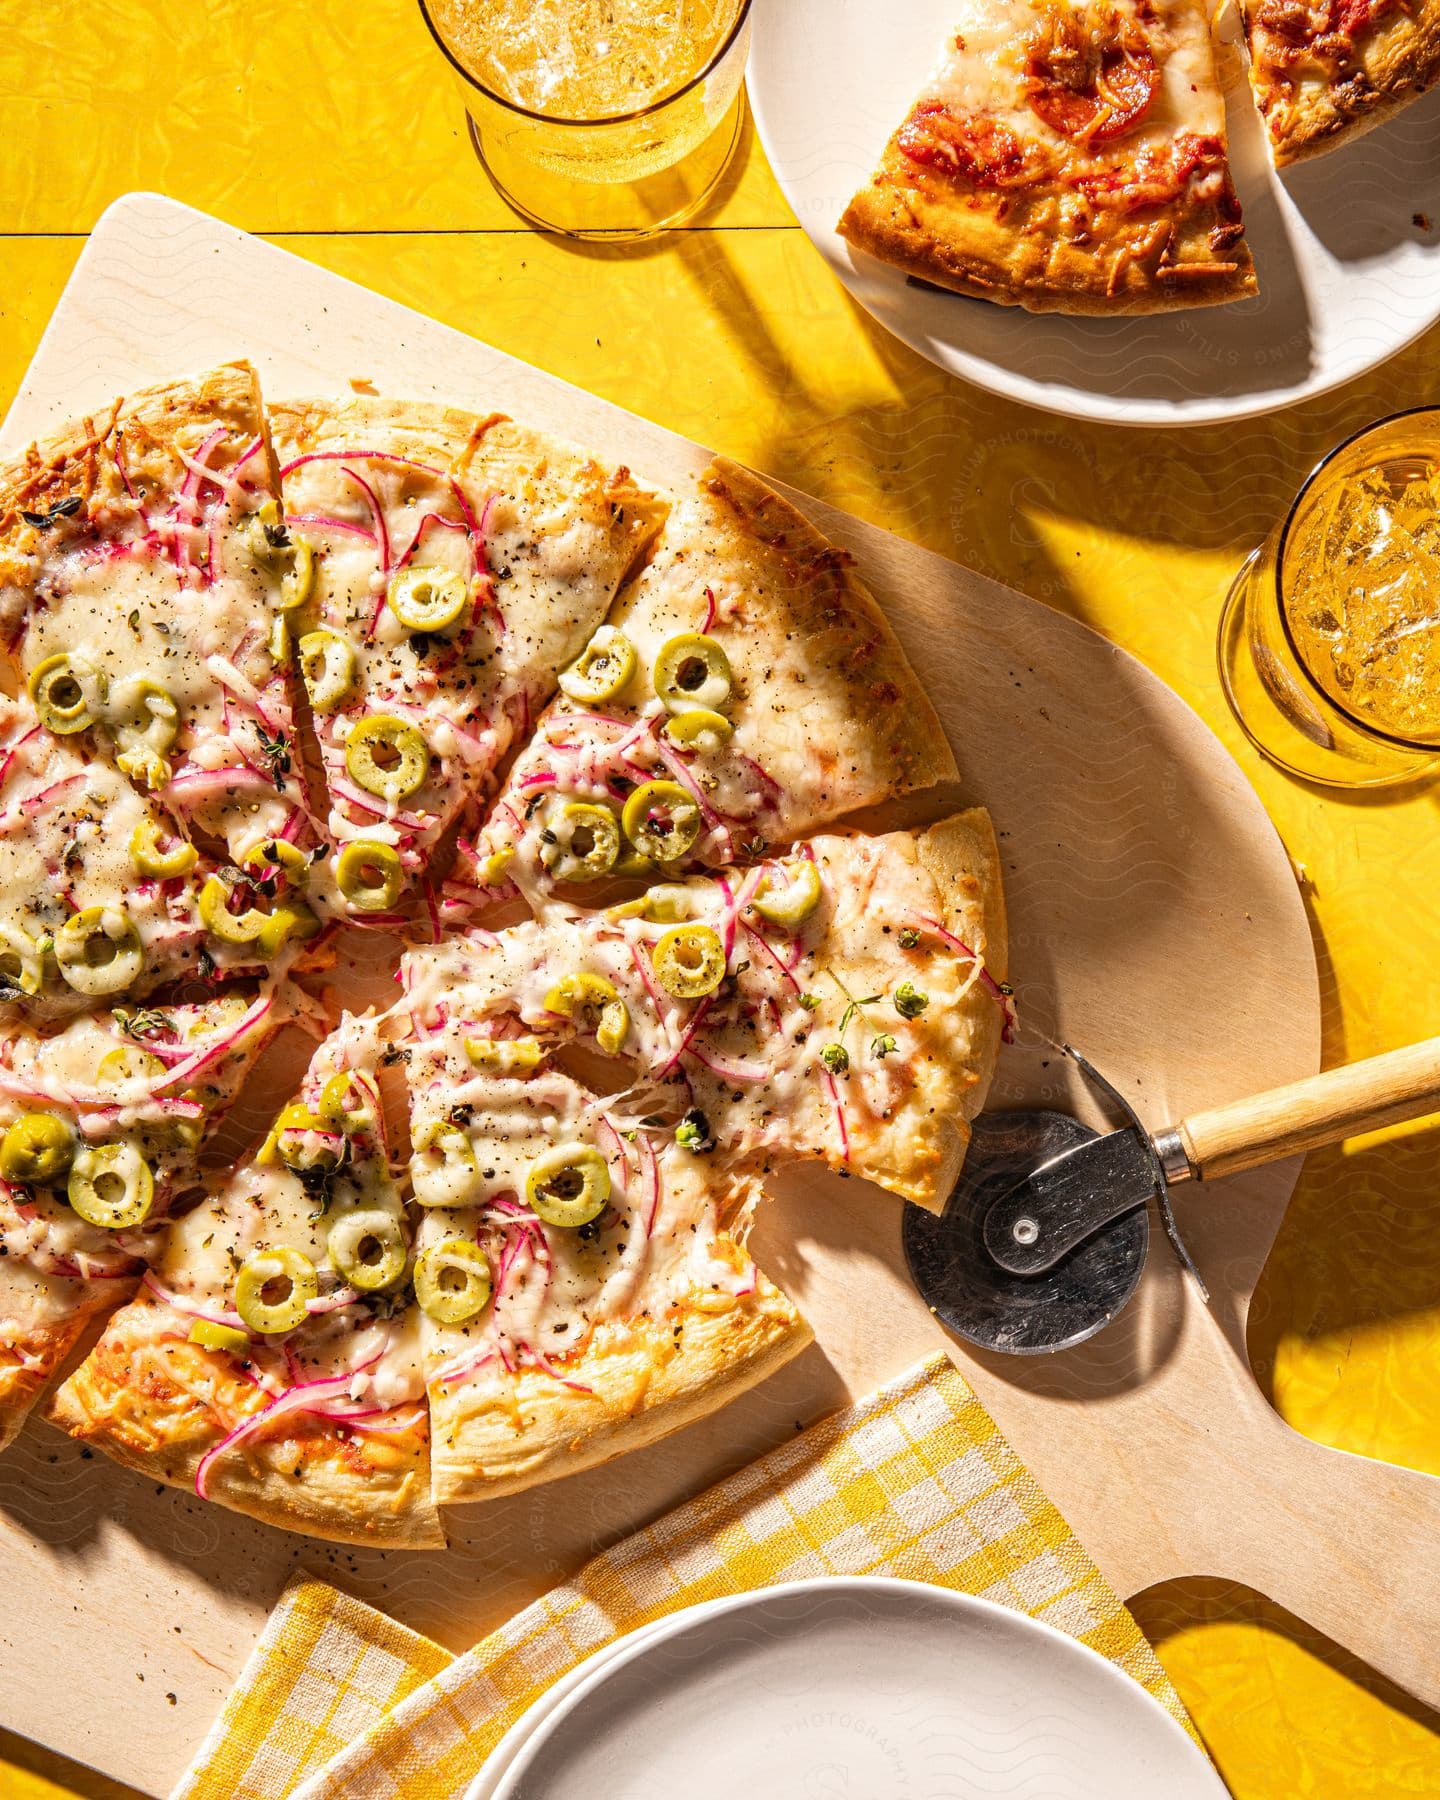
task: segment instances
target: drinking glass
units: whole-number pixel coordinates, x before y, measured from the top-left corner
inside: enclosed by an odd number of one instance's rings
[[[1415,408],[1374,423],[1340,444],[1316,466],[1262,546],[1249,556],[1230,589],[1219,626],[1218,661],[1227,701],[1247,737],[1272,763],[1306,780],[1336,787],[1374,787],[1440,771],[1440,408]]]
[[[420,0],[421,13],[460,85],[472,147],[505,201],[530,223],[574,238],[624,243],[646,239],[692,216],[716,189],[739,139],[743,118],[742,82],[749,48],[752,0],[638,0],[602,7],[597,0],[533,0],[518,27],[513,0]],[[593,39],[595,15],[629,17],[632,29],[620,48]],[[495,15],[508,12],[513,40],[520,42],[512,70],[495,61],[502,40]],[[673,88],[655,77],[667,66],[682,71]],[[649,21],[642,33],[633,30],[636,16]]]

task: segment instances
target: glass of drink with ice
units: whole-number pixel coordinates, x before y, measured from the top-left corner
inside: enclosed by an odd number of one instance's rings
[[[1220,672],[1232,710],[1248,737],[1272,762],[1305,779],[1335,786],[1373,786],[1440,773],[1440,409],[1421,407],[1383,420],[1342,443],[1315,468],[1263,546],[1251,555],[1232,587],[1222,617],[1219,641]]]
[[[716,189],[739,137],[743,110],[742,84],[749,44],[751,0],[420,0],[422,14],[462,88],[472,145],[504,199],[531,223],[578,238],[623,242],[644,239],[691,216]]]

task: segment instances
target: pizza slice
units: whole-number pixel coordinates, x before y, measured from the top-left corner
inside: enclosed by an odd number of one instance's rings
[[[35,446],[0,472],[0,638],[48,733],[69,739],[89,758],[104,758],[194,828],[224,843],[237,861],[258,844],[277,840],[308,847],[317,841],[306,803],[291,701],[286,613],[302,601],[311,576],[308,558],[285,531],[258,384],[250,365],[235,362],[199,378],[143,391]]]
[[[1296,162],[1359,136],[1427,92],[1440,77],[1440,0],[1254,0],[1242,6],[1250,61],[1250,80],[1277,166]]]
[[[239,868],[213,860],[196,845],[161,804],[105,761],[88,759],[70,737],[47,732],[27,701],[0,701],[0,998],[33,1019],[62,1017],[107,999],[138,998],[181,981],[206,982],[279,971],[300,956],[308,967],[320,966],[328,953],[319,940],[324,912],[312,905],[311,854],[286,840],[257,839]]]
[[[489,1019],[502,1039],[492,1054],[502,1064],[577,1041],[625,1064],[643,1115],[662,1124],[677,1145],[733,1170],[808,1159],[866,1178],[934,1211],[944,1208],[1013,1016],[1006,977],[1006,928],[998,851],[988,816],[979,810],[954,816],[924,831],[816,837],[787,857],[722,876],[661,885],[607,913],[561,914],[411,952],[402,965],[403,1004],[418,1032],[472,1038],[476,1019]],[[472,1059],[493,1056],[487,1045],[470,1043]]]
[[[163,1219],[177,1199],[200,1182],[197,1160],[266,1044],[297,1015],[297,994],[236,988],[215,1001],[130,1010],[94,1011],[48,1033],[16,1021],[0,1027],[0,1446],[12,1440],[33,1403],[96,1317],[123,1302],[134,1289]]]
[[[355,920],[386,923],[462,806],[489,788],[501,758],[553,691],[556,673],[580,652],[663,516],[664,506],[619,469],[508,421],[415,402],[358,399],[286,404],[271,409],[290,529],[313,551],[317,581],[303,613],[299,651],[329,792],[329,829],[339,847],[333,874]]]
[[[418,1023],[406,1054],[411,1113],[413,1194],[422,1208],[415,1279],[423,1320],[435,1495],[442,1506],[483,1499],[582,1469],[644,1444],[715,1408],[758,1381],[803,1348],[811,1335],[789,1300],[757,1269],[744,1244],[756,1191],[751,1178],[715,1168],[687,1152],[624,1097],[603,1099],[545,1057],[538,1038],[515,1032],[515,1019],[478,1002],[472,1017],[462,991],[439,1024]]]
[[[517,890],[537,907],[559,894],[593,901],[597,883],[620,876],[645,880],[757,858],[859,808],[956,777],[955,765],[936,715],[875,602],[852,571],[851,560],[750,472],[720,459],[672,510],[653,557],[561,679],[561,693],[516,761],[477,841],[464,838],[442,901],[442,918],[457,923]]]
[[[428,1433],[415,1311],[404,1296],[411,1232],[392,1170],[376,1073],[381,1047],[373,1020],[349,1018],[316,1051],[296,1099],[282,1110],[261,1147],[167,1229],[151,1254],[142,1295],[111,1318],[91,1354],[56,1393],[47,1417],[128,1466],[271,1523],[343,1541],[420,1548],[444,1543],[429,1492]]]
[[[837,228],[851,244],[917,277],[959,293],[1039,312],[1140,313],[1236,300],[1256,293],[1257,285],[1228,164],[1224,107],[1204,7],[1194,0],[960,0],[953,39],[906,119],[889,141],[873,179],[852,199]]]

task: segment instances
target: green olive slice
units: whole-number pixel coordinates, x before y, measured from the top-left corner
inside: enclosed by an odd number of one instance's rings
[[[198,860],[198,853],[194,845],[182,837],[171,837],[157,820],[146,817],[135,827],[130,844],[131,859],[142,875],[160,879],[168,879],[188,874]]]
[[[379,1100],[375,1089],[367,1079],[354,1070],[343,1070],[328,1077],[322,1088],[318,1108],[319,1117],[327,1124],[348,1133],[373,1129],[379,1114]]]
[[[202,887],[198,903],[201,919],[207,929],[218,941],[235,946],[251,946],[268,957],[275,955],[293,938],[303,941],[315,935],[322,928],[317,916],[304,900],[287,901],[268,910],[252,906],[236,913],[230,906],[232,889],[220,876],[210,876]]]
[[[54,947],[50,936],[32,937],[17,925],[0,921],[0,998],[14,992],[29,995],[39,994],[44,983],[46,953]]]
[[[626,799],[622,813],[622,824],[627,837],[640,853],[660,863],[673,862],[687,854],[698,838],[703,821],[698,805],[689,792],[676,781],[660,780],[642,783]]]
[[[407,721],[388,715],[370,715],[357,721],[345,741],[345,762],[351,778],[365,791],[391,802],[400,802],[416,793],[424,784],[429,771],[430,751],[420,732]]]
[[[74,1157],[68,1176],[67,1197],[74,1212],[87,1223],[116,1231],[140,1225],[148,1216],[154,1201],[154,1179],[149,1165],[133,1143],[121,1142],[83,1148]]]
[[[629,638],[615,626],[602,625],[595,633],[578,659],[558,675],[558,682],[563,694],[579,704],[586,705],[612,698],[620,693],[631,680],[637,665],[636,651]]]
[[[656,693],[669,711],[680,712],[697,708],[713,712],[720,712],[730,700],[733,682],[730,665],[724,649],[713,637],[698,633],[684,633],[668,640],[657,653],[653,669],[653,683]]]
[[[27,685],[42,724],[55,735],[71,735],[87,729],[97,722],[103,702],[105,687],[104,677],[85,663],[68,655],[58,654],[45,659],[31,672]]]
[[[170,691],[150,678],[136,677],[114,685],[110,693],[109,717],[117,747],[117,762],[122,771],[152,788],[163,786],[170,778],[171,767],[164,754],[173,746],[179,731],[180,711]]]
[[[572,1143],[553,1146],[534,1160],[526,1174],[526,1197],[533,1211],[548,1225],[570,1229],[582,1227],[598,1217],[610,1200],[611,1176],[603,1155],[592,1146]]]
[[[68,1123],[55,1115],[42,1112],[27,1112],[10,1124],[0,1139],[0,1177],[9,1182],[24,1185],[55,1185],[68,1174],[74,1158],[76,1145],[74,1132]]]
[[[214,1320],[197,1318],[192,1323],[187,1334],[188,1341],[208,1350],[224,1351],[239,1355],[245,1354],[250,1349],[251,1339],[245,1331]]]
[[[416,1299],[424,1312],[438,1323],[457,1326],[478,1315],[490,1301],[492,1280],[488,1259],[479,1244],[469,1239],[454,1237],[431,1246],[417,1260],[414,1277]]]
[[[250,1330],[267,1335],[286,1333],[303,1324],[308,1316],[308,1303],[318,1296],[318,1275],[312,1262],[304,1254],[285,1246],[253,1253],[240,1267],[235,1287],[235,1309]]]
[[[541,835],[540,854],[542,863],[559,882],[583,882],[602,878],[614,869],[621,847],[620,825],[611,811],[603,806],[577,802],[570,802],[548,811]]]
[[[137,1045],[114,1046],[101,1059],[96,1070],[96,1081],[102,1085],[119,1085],[136,1079],[152,1079],[164,1073],[166,1065],[159,1057]]]
[[[334,1172],[344,1160],[347,1148],[338,1127],[330,1126],[301,1102],[292,1102],[281,1111],[255,1160],[263,1164],[271,1163],[276,1159],[298,1174]]]
[[[351,644],[335,632],[324,628],[303,634],[299,641],[299,665],[312,708],[316,713],[327,714],[339,708],[352,694],[357,681],[357,656]]]
[[[413,1198],[423,1207],[455,1207],[471,1204],[479,1199],[483,1183],[470,1139],[460,1127],[447,1121],[431,1124],[419,1135],[410,1164]]]
[[[729,740],[733,733],[734,728],[730,720],[720,713],[699,706],[689,710],[672,713],[664,727],[665,735],[680,746],[704,749],[713,749]]]
[[[240,860],[242,868],[264,883],[271,877],[283,874],[287,888],[298,889],[308,885],[311,867],[311,857],[306,851],[284,839],[268,837],[257,841],[245,850]]]
[[[710,927],[702,924],[682,924],[671,928],[658,940],[650,955],[657,980],[668,993],[679,999],[694,999],[715,992],[726,974],[726,956],[720,936]]]
[[[399,1222],[390,1214],[378,1208],[361,1208],[340,1215],[331,1223],[327,1240],[327,1252],[333,1267],[350,1285],[363,1292],[379,1291],[393,1285],[405,1271],[408,1252],[405,1237]]]
[[[511,1076],[531,1073],[538,1066],[544,1055],[544,1046],[539,1038],[531,1036],[506,1039],[482,1037],[466,1037],[464,1043],[467,1057],[475,1068],[488,1074]]]
[[[350,906],[361,912],[387,912],[397,904],[403,884],[403,868],[399,854],[392,846],[378,841],[361,839],[350,842],[340,852],[336,860],[336,880],[341,893]]]
[[[575,1021],[581,1030],[594,1033],[601,1052],[614,1055],[620,1050],[629,1032],[630,1018],[628,1007],[612,983],[604,977],[588,972],[575,972],[564,975],[546,993],[543,1004],[547,1012]]]
[[[418,633],[438,633],[454,624],[464,612],[469,596],[469,584],[458,572],[440,566],[412,565],[392,575],[387,594],[390,609],[407,631]]]
[[[750,903],[754,910],[764,918],[782,926],[794,926],[801,923],[813,913],[821,898],[822,888],[821,878],[816,864],[808,858],[802,857],[784,866],[787,879],[777,884],[768,869],[752,894]]]
[[[276,604],[282,612],[292,611],[305,603],[313,589],[315,560],[313,547],[309,541],[289,529],[275,500],[269,499],[260,507],[251,524],[250,543],[256,559],[268,570],[281,572]]]
[[[138,979],[144,969],[144,954],[139,932],[123,906],[88,907],[73,915],[55,936],[55,956],[64,980],[79,993],[96,996],[120,991]]]

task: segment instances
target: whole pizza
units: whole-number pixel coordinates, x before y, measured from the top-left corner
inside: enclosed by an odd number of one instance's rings
[[[32,1408],[127,1465],[273,1523],[340,1540],[410,1546],[443,1544],[441,1508],[551,1479],[655,1438],[753,1384],[809,1341],[799,1310],[746,1249],[767,1174],[793,1162],[824,1164],[935,1210],[945,1204],[1011,1017],[999,856],[987,815],[972,809],[905,832],[846,828],[862,808],[956,780],[955,763],[921,685],[847,558],[750,473],[720,461],[676,494],[498,416],[363,397],[262,404],[254,371],[242,362],[121,400],[0,469],[0,645],[9,675],[0,726],[0,1435],[8,1443]],[[393,974],[386,1005],[360,1007],[347,977],[360,944]],[[281,1033],[313,1040],[295,1091],[275,1091]]]

